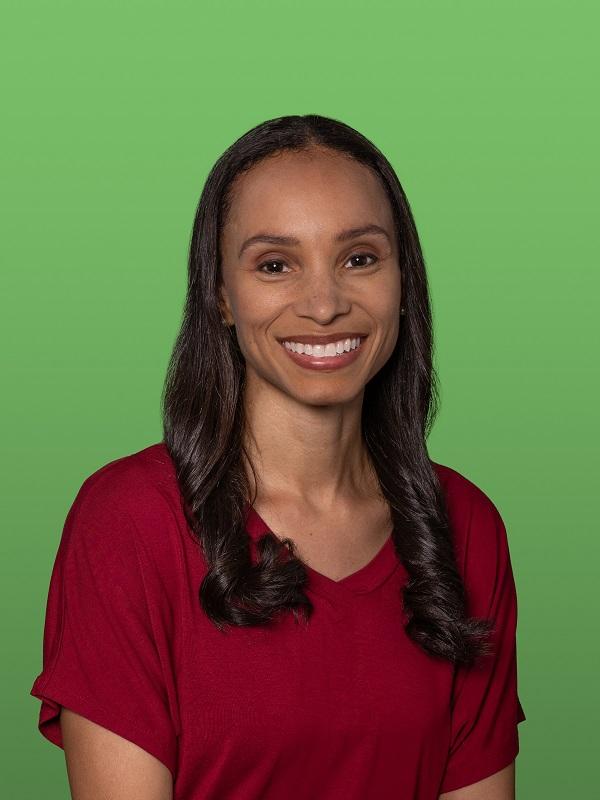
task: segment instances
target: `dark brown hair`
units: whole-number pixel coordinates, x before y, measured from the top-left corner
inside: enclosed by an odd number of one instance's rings
[[[253,502],[243,463],[245,363],[233,329],[222,325],[218,291],[221,284],[220,235],[231,206],[233,180],[265,158],[278,153],[324,147],[350,157],[371,169],[379,178],[391,203],[402,271],[402,297],[404,309],[397,344],[389,360],[365,387],[362,415],[362,433],[383,494],[389,504],[394,526],[394,546],[410,577],[402,591],[407,635],[430,655],[466,666],[489,649],[490,620],[467,618],[465,590],[457,567],[443,490],[427,452],[426,440],[438,410],[437,380],[432,363],[433,344],[430,303],[424,260],[409,204],[395,172],[384,155],[363,135],[340,121],[318,115],[293,115],[267,120],[244,134],[221,155],[207,177],[196,212],[190,244],[188,286],[182,323],[170,360],[162,400],[164,442],[175,465],[186,519],[210,566],[199,590],[199,602],[216,627],[263,625],[277,613],[302,611],[307,621],[314,607],[303,589],[307,576],[303,562],[294,554],[293,543],[268,531],[258,542],[258,562],[252,563],[246,515],[248,504]]]

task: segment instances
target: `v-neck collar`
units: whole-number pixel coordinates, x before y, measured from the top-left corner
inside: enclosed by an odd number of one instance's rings
[[[401,563],[396,553],[392,535],[390,535],[383,545],[371,560],[362,567],[338,581],[323,574],[305,564],[308,577],[307,589],[325,595],[333,600],[345,599],[350,600],[355,596],[370,593],[386,581]],[[248,504],[246,529],[254,542],[270,529],[266,523],[252,505]]]

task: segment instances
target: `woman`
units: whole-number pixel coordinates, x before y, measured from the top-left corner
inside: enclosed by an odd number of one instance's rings
[[[425,440],[437,411],[430,310],[424,262],[408,202],[389,162],[370,141],[340,121],[309,115],[277,118],[261,124],[236,141],[215,164],[202,193],[191,239],[187,304],[169,370],[164,398],[164,441],[104,465],[84,482],[67,517],[51,580],[44,641],[44,667],[30,693],[41,700],[39,731],[64,749],[73,797],[217,799],[423,800],[514,797],[514,760],[518,750],[517,723],[525,719],[516,688],[516,596],[505,527],[493,502],[464,475],[429,459]]]

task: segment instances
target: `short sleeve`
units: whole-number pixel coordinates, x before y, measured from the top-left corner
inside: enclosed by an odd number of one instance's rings
[[[44,630],[42,671],[34,681],[30,694],[41,701],[38,730],[51,742],[63,748],[59,714],[62,705],[133,742],[160,760],[175,776],[177,753],[178,719],[173,711],[172,678],[169,674],[168,640],[161,621],[160,592],[152,587],[152,569],[145,559],[141,536],[125,507],[124,489],[116,484],[114,474],[110,471],[86,479],[68,513],[50,579]]]
[[[450,749],[440,792],[448,792],[477,782],[494,774],[512,763],[519,751],[518,724],[526,719],[518,694],[516,640],[517,612],[517,598],[505,526],[497,508],[483,492],[476,487],[466,537],[457,536],[457,557],[462,569],[467,594],[469,615],[492,619],[494,627],[491,637],[494,652],[482,658],[470,668],[456,668],[452,700]]]

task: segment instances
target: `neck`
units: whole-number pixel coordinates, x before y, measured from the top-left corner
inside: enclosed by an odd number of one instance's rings
[[[244,446],[257,475],[248,470],[250,484],[260,499],[283,498],[326,511],[347,503],[372,497],[379,493],[379,486],[362,436],[361,421],[363,393],[345,404],[317,406],[301,403],[265,382],[250,378],[246,382],[244,399],[245,417]]]

